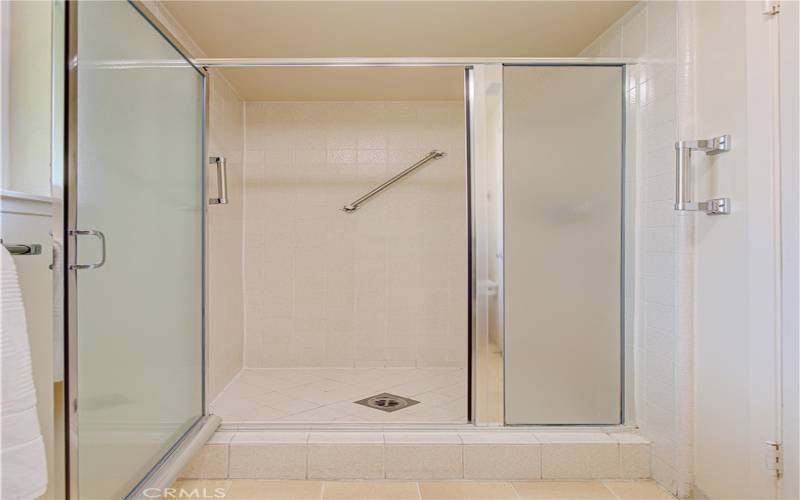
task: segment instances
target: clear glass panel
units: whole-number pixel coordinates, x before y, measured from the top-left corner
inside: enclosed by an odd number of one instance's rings
[[[504,167],[506,350],[506,421],[511,424],[609,424],[621,422],[621,350],[622,122],[622,69],[618,67],[506,67],[504,73]]]
[[[471,72],[472,79],[470,97],[473,162],[473,184],[472,203],[474,244],[473,257],[474,261],[475,291],[473,302],[473,325],[475,341],[475,409],[474,420],[480,424],[503,424],[503,333],[502,300],[503,286],[502,263],[502,198],[503,137],[502,118],[502,87],[503,65],[493,65],[476,65]]]
[[[80,498],[120,498],[127,494],[202,413],[202,237],[203,211],[202,188],[202,133],[203,77],[127,2],[81,2],[78,9],[78,117],[77,228],[94,229],[106,234],[107,262],[98,269],[77,271],[78,366],[78,482]],[[99,260],[100,241],[92,236],[78,236],[77,262],[84,264]]]

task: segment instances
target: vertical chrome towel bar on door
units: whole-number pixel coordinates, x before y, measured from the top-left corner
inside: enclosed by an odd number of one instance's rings
[[[209,204],[228,204],[227,191],[227,170],[225,157],[209,157],[209,164],[216,164],[217,168],[218,198],[209,198]]]
[[[691,157],[692,151],[699,151],[704,152],[708,155],[716,155],[730,150],[731,144],[730,134],[706,140],[680,141],[675,143],[676,155],[676,186],[675,211],[701,211],[709,215],[721,215],[730,213],[730,198],[718,198],[700,202],[693,202],[692,184]]]

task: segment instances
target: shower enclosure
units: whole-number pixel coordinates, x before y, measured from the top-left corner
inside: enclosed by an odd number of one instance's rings
[[[147,486],[169,477],[221,422],[228,429],[323,426],[396,426],[621,425],[630,381],[624,378],[624,327],[632,312],[625,308],[624,249],[631,242],[625,197],[624,63],[586,60],[192,60],[164,28],[131,2],[69,4],[68,143],[65,227],[70,497],[133,497]],[[290,67],[314,69],[321,81],[338,71],[380,71],[410,79],[424,71],[445,73],[459,90],[452,98],[405,102],[244,102],[247,148],[242,159],[227,159],[228,174],[241,180],[240,201],[230,178],[228,202],[242,208],[243,304],[242,365],[222,368],[208,361],[229,331],[209,332],[207,310],[221,299],[206,282],[207,276],[225,269],[208,270],[207,233],[224,230],[212,212],[225,205],[208,203],[217,196],[216,171],[209,166],[208,129],[224,122],[206,119],[208,74],[215,71],[256,72]]]

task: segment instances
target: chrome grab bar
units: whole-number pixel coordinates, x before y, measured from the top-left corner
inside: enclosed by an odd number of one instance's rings
[[[209,198],[209,204],[228,204],[227,191],[227,169],[225,157],[209,157],[209,164],[216,164],[217,168],[218,198]]]
[[[722,215],[730,213],[730,198],[719,198],[701,202],[692,202],[692,182],[691,161],[692,151],[699,151],[704,152],[708,155],[716,155],[731,150],[731,138],[729,134],[706,140],[680,141],[675,143],[676,155],[676,184],[675,211],[701,211],[709,215]]]
[[[341,210],[347,213],[352,213],[358,209],[360,205],[389,187],[396,182],[403,178],[430,161],[444,157],[447,153],[437,150],[433,150],[420,160],[367,193],[354,201],[342,207]]]
[[[0,243],[8,250],[11,255],[40,255],[42,252],[42,244],[5,244],[1,238]]]
[[[104,235],[101,231],[95,230],[69,230],[68,233],[71,236],[80,236],[84,235],[95,236],[100,240],[101,246],[101,256],[100,261],[92,264],[73,264],[68,266],[69,270],[96,269],[103,266],[106,260],[106,243]]]

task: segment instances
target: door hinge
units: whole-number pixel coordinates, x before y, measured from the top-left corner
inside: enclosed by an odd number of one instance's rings
[[[767,441],[765,444],[767,445],[766,462],[767,469],[770,470],[775,471],[776,477],[781,478],[783,470],[782,447],[781,442],[773,441]]]
[[[780,13],[780,0],[765,0],[764,2],[765,8],[763,12],[764,15],[774,16]]]

